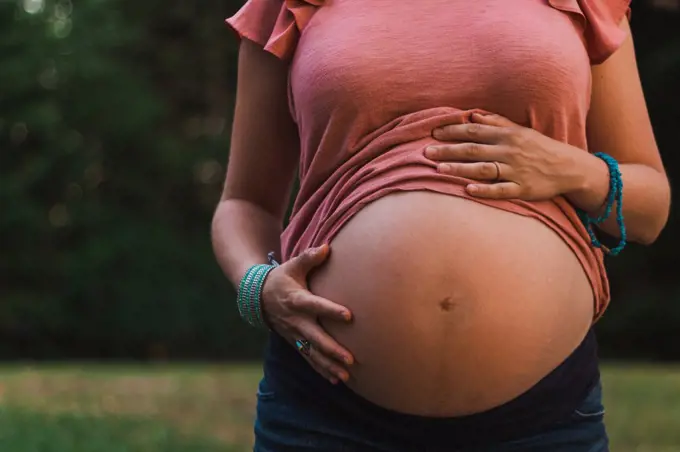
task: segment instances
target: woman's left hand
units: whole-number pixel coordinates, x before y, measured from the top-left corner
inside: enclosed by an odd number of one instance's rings
[[[583,177],[578,169],[580,159],[589,157],[587,152],[548,137],[533,129],[520,126],[500,115],[483,115],[475,113],[471,116],[472,123],[443,126],[432,133],[438,141],[451,141],[456,143],[429,146],[425,152],[425,156],[437,162],[439,172],[479,181],[465,186],[470,195],[481,198],[506,199],[520,199],[530,201],[548,200],[579,188]]]

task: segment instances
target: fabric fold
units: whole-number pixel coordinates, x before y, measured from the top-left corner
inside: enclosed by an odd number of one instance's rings
[[[519,200],[500,200],[473,198],[463,189],[471,180],[438,172],[435,163],[424,156],[425,147],[439,142],[430,135],[432,130],[442,125],[468,123],[472,114],[483,110],[461,110],[449,107],[441,107],[408,114],[391,121],[354,149],[350,157],[325,178],[323,184],[310,189],[305,178],[301,182],[301,190],[288,225],[282,235],[282,257],[285,262],[308,248],[331,242],[344,225],[367,204],[395,192],[425,190],[465,198],[485,205],[539,220],[559,235],[574,252],[588,277],[594,294],[596,320],[600,317],[609,301],[609,288],[601,250],[591,247],[588,234],[571,204],[561,196],[549,201],[531,202]],[[564,228],[564,223],[570,224],[569,228]]]

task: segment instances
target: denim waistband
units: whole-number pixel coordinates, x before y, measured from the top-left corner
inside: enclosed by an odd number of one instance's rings
[[[390,437],[397,441],[422,445],[434,449],[441,447],[472,447],[524,437],[544,430],[570,417],[579,404],[595,386],[599,380],[596,336],[591,328],[580,345],[556,368],[523,394],[504,404],[486,411],[465,416],[444,418],[413,415],[396,412],[377,405],[360,396],[342,384],[333,385],[317,374],[301,356],[280,336],[273,334],[270,338],[264,366],[265,377],[276,394],[336,425],[355,430],[357,436],[365,435]]]

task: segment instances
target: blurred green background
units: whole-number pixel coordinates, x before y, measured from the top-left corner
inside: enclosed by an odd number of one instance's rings
[[[0,339],[0,356],[6,364],[0,370],[0,451],[248,451],[259,358],[265,336],[248,329],[238,317],[233,291],[213,260],[209,234],[211,215],[220,193],[227,155],[236,77],[237,42],[223,23],[244,1],[133,0],[0,0]],[[652,248],[632,246],[623,255],[608,262],[613,292],[612,306],[597,327],[604,359],[610,424],[616,451],[680,451],[680,372],[673,363],[680,360],[680,238],[676,235],[680,222],[676,209],[664,234]],[[680,0],[640,0],[633,3],[633,24],[641,75],[657,138],[672,181],[680,175],[677,132],[680,121]]]

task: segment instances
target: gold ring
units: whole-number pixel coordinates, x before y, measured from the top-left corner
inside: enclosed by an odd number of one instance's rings
[[[495,161],[491,162],[495,165],[497,171],[495,172],[497,173],[495,178],[493,182],[497,182],[501,180],[501,168],[499,163]]]

